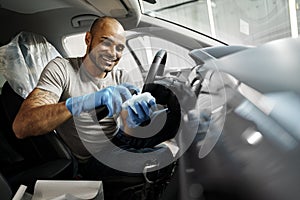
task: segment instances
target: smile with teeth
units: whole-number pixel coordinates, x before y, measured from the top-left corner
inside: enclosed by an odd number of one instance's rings
[[[104,56],[101,56],[101,58],[104,62],[105,60],[105,65],[108,66],[112,65],[115,61],[116,62],[117,59],[112,59],[108,57]]]

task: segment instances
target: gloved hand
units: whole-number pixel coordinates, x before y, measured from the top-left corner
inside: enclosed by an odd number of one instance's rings
[[[88,112],[96,108],[97,107],[104,105],[108,108],[109,112],[108,116],[112,118],[113,114],[118,114],[121,110],[121,106],[123,102],[131,98],[132,96],[130,92],[130,90],[134,90],[137,94],[139,92],[138,88],[132,85],[126,83],[116,86],[110,86],[94,93],[89,94],[87,95],[76,97],[72,97],[67,99],[65,104],[69,111],[71,112],[73,116],[78,116],[83,112]]]
[[[125,102],[123,103],[122,108],[128,111],[128,115],[126,121],[128,127],[133,128],[134,128],[146,121],[149,120],[152,113],[156,108],[157,106],[155,100],[155,99],[150,93],[146,92],[141,94],[135,95],[131,98]]]

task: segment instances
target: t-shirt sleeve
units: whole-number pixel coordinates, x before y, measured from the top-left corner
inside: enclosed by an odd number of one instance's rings
[[[65,65],[62,58],[56,58],[54,59],[48,63],[42,72],[36,87],[44,90],[49,91],[54,93],[60,97],[65,86],[66,80],[66,70]]]

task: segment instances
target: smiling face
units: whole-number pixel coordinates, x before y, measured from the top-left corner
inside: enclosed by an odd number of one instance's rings
[[[105,77],[106,73],[111,71],[118,63],[122,55],[125,44],[125,32],[121,24],[117,20],[110,18],[104,18],[98,22],[94,25],[90,32],[87,32],[85,40],[87,45],[87,51],[86,58],[88,58],[89,64],[88,68],[92,74],[101,77]]]

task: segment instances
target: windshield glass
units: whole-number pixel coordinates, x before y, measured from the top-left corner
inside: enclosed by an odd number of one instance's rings
[[[229,44],[258,45],[270,41],[282,38],[291,37],[298,37],[298,29],[299,23],[297,18],[299,15],[300,0],[219,0],[157,0],[157,3],[153,4],[142,1],[141,5],[143,14],[169,21],[175,23],[217,39]]]

